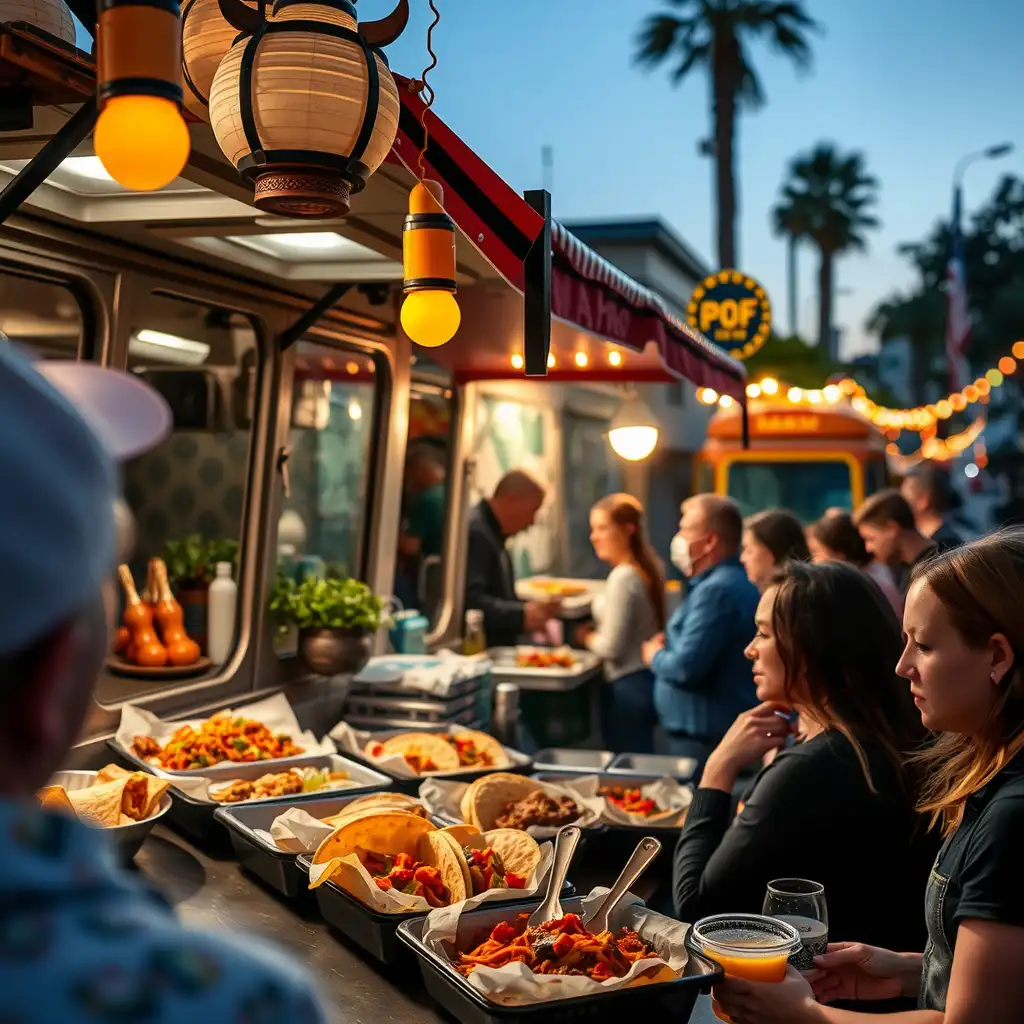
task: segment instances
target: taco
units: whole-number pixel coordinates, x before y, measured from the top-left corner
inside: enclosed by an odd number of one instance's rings
[[[456,825],[428,834],[424,840],[433,846],[445,845],[454,851],[467,893],[471,898],[492,889],[525,889],[533,878],[541,859],[540,846],[527,833],[517,830],[495,830],[484,833],[470,825]]]
[[[88,824],[102,828],[115,827],[121,825],[122,801],[127,780],[119,779],[68,792],[68,798],[79,819]]]
[[[377,811],[372,809],[346,818],[321,844],[312,858],[313,865],[325,865],[326,869],[309,887],[315,888],[329,879],[358,899],[365,890],[365,879],[355,862],[362,866],[380,890],[398,890],[406,895],[423,897],[431,907],[446,906],[466,898],[467,891],[460,865],[451,844],[428,843],[426,838],[438,830],[427,819],[404,811]]]
[[[116,764],[108,764],[97,772],[96,783],[105,783],[124,779],[126,783],[122,803],[122,812],[130,821],[145,821],[157,811],[162,797],[170,786],[170,780],[158,778],[145,772],[130,772]]]
[[[503,768],[509,766],[509,759],[503,746],[498,740],[486,733],[476,730],[460,729],[444,737],[455,749],[459,757],[460,768]]]
[[[443,737],[436,734],[412,732],[398,734],[382,742],[371,740],[365,748],[364,753],[372,759],[381,759],[393,756],[402,756],[411,770],[417,774],[458,771],[460,765],[459,756],[454,746]]]
[[[389,811],[396,811],[410,813],[426,819],[427,810],[413,797],[398,793],[377,793],[354,799],[336,814],[322,819],[325,823],[336,827],[346,819],[371,811],[378,813]]]
[[[42,788],[36,795],[41,807],[45,810],[68,815],[73,818],[78,817],[64,787],[55,785]]]
[[[660,824],[671,826],[681,823],[686,814],[686,809],[665,809],[659,806],[653,798],[646,797],[639,786],[603,786],[597,791],[612,807],[630,816],[643,819],[643,824]]]

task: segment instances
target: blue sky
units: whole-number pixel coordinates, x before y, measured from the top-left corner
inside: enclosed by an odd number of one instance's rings
[[[962,154],[1003,140],[1017,142],[1018,152],[997,163],[974,166],[968,174],[965,194],[968,211],[983,200],[1003,171],[1024,175],[1024,121],[1020,111],[1024,72],[1018,49],[1024,34],[1024,3],[997,0],[807,0],[807,9],[826,29],[816,42],[814,70],[803,77],[764,47],[754,50],[769,102],[762,112],[742,118],[739,128],[740,264],[769,288],[781,326],[787,326],[784,246],[769,230],[768,215],[790,156],[824,138],[865,152],[869,169],[882,181],[878,214],[884,226],[872,236],[869,254],[844,258],[837,267],[836,323],[845,330],[844,351],[849,354],[872,347],[863,322],[878,299],[911,279],[896,243],[921,237],[939,216],[949,216],[952,167]],[[567,220],[660,215],[709,261],[714,256],[711,163],[696,154],[697,141],[709,133],[707,91],[701,76],[674,90],[665,71],[642,72],[630,63],[636,27],[645,14],[669,8],[658,0],[436,0],[443,17],[434,37],[440,65],[431,75],[439,115],[518,191],[542,185],[541,147],[554,146],[553,206],[556,217]],[[394,69],[417,76],[425,61],[424,37],[430,14],[425,0],[412,0],[413,16],[405,35],[388,51]],[[809,337],[815,332],[815,258],[809,250],[801,255],[800,328]],[[367,21],[390,11],[390,0],[359,0],[360,16]]]

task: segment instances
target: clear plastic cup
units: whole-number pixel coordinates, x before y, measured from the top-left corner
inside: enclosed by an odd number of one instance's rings
[[[789,957],[801,944],[799,932],[790,924],[767,916],[746,914],[727,914],[704,918],[693,926],[691,934],[692,942],[704,955],[718,963],[728,976],[762,982],[779,983],[785,978]],[[713,1001],[714,1013],[719,1020],[730,1021],[717,1002]]]

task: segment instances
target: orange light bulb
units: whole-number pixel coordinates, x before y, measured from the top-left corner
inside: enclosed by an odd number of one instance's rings
[[[403,329],[408,337],[415,343],[428,348],[439,347],[450,341],[458,331],[461,321],[461,312],[454,295],[447,291],[433,290],[418,290],[407,294],[401,307],[400,318]]]
[[[98,118],[94,132],[94,146],[96,154],[111,177],[122,186],[133,191],[155,191],[168,185],[182,172],[190,154],[190,138],[188,130],[177,104],[162,97],[146,95],[120,95],[107,100]]]

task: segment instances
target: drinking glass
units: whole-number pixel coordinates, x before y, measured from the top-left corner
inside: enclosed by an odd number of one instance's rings
[[[699,951],[722,967],[727,976],[762,982],[778,983],[785,979],[788,958],[800,946],[800,938],[795,928],[787,923],[767,916],[744,914],[710,916],[699,921],[691,929],[691,940]],[[716,1017],[722,1021],[731,1022],[719,1004],[713,999],[712,1007]]]
[[[800,935],[801,945],[790,958],[790,963],[799,971],[806,972],[814,969],[813,958],[826,952],[828,943],[828,915],[824,886],[811,880],[786,878],[770,881],[762,909],[764,914],[792,925]]]

